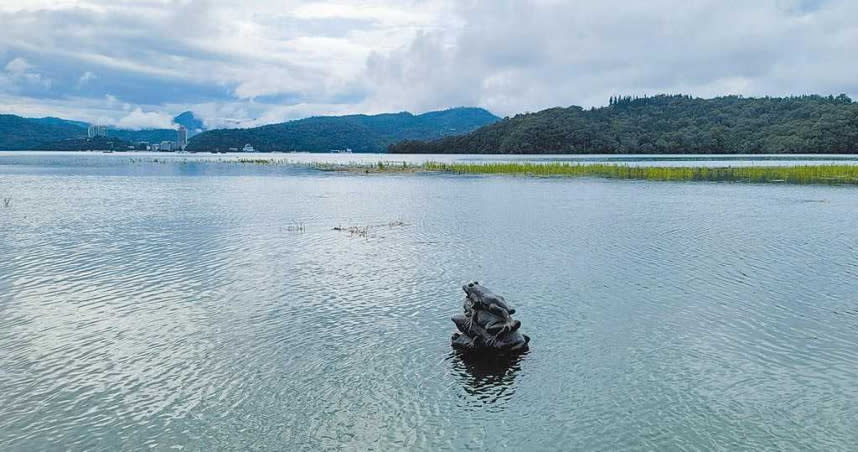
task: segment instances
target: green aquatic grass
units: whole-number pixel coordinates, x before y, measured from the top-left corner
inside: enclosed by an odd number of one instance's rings
[[[425,165],[410,165],[405,162],[385,161],[380,161],[376,163],[356,163],[358,162],[344,163],[314,162],[303,164],[303,166],[322,171],[362,172],[363,173],[383,173],[406,172],[434,171],[425,167]]]
[[[858,184],[858,165],[825,165],[779,166],[723,167],[657,167],[599,164],[550,163],[543,164],[529,163],[447,163],[428,162],[422,165],[422,170],[464,174],[497,174],[531,176],[594,177],[617,179],[662,181],[718,181],[760,183],[822,184]]]
[[[534,176],[539,177],[593,177],[613,179],[662,181],[713,181],[759,183],[817,184],[840,185],[858,185],[858,165],[749,166],[699,167],[633,166],[622,164],[553,162],[547,163],[512,162],[482,163],[452,163],[430,162],[411,164],[400,161],[380,161],[373,163],[335,163],[323,162],[301,163],[288,160],[242,158],[237,160],[223,161],[230,163],[268,165],[287,165],[302,166],[323,171],[339,171],[361,173],[400,173],[439,172],[457,174]]]

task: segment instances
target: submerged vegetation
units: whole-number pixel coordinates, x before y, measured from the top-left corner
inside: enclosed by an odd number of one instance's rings
[[[369,224],[360,226],[349,226],[345,227],[341,225],[332,228],[331,230],[348,233],[350,237],[358,237],[368,239],[374,229],[378,229],[384,227],[390,228],[406,226],[408,224],[399,219],[386,223]]]
[[[380,161],[376,163],[339,163],[315,162],[307,164],[310,168],[322,171],[343,171],[350,172],[379,173],[410,172],[425,171],[424,165],[410,165],[405,162],[388,162]]]
[[[480,163],[449,163],[427,162],[419,165],[391,164],[383,164],[326,166],[325,170],[384,173],[395,172],[438,172],[458,174],[512,175],[546,177],[594,177],[615,179],[666,181],[713,181],[761,183],[820,184],[845,184],[858,185],[858,165],[757,166],[715,167],[675,167],[633,166],[618,164],[534,163],[518,162]]]
[[[304,223],[302,222],[293,221],[280,229],[281,231],[292,232],[305,232],[306,228]]]

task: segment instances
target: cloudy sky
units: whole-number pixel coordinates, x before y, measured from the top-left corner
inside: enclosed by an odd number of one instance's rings
[[[0,112],[31,116],[56,116],[135,128],[168,126],[172,116],[190,108],[212,127],[263,124],[320,114],[371,113],[405,110],[419,112],[456,106],[479,106],[503,116],[555,106],[603,106],[613,94],[683,93],[703,97],[722,95],[858,94],[858,2],[851,0],[650,0],[646,1],[502,0],[378,0],[356,1],[224,0],[0,0]]]

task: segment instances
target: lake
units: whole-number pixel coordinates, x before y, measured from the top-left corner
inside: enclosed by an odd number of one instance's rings
[[[656,182],[426,174],[358,174],[315,171],[302,166],[237,164],[237,156],[0,152],[0,215],[0,450],[102,449],[281,450],[627,450],[721,449],[776,450],[851,450],[858,441],[858,189],[851,187]],[[530,353],[510,362],[490,363],[465,360],[450,349],[451,315],[462,311],[462,283],[475,279],[508,298],[532,341]],[[530,156],[527,160],[588,159],[665,164],[768,164],[858,162],[852,157],[656,157]],[[283,154],[267,157],[295,161],[518,159],[514,156],[384,156]],[[366,237],[332,229],[340,226],[368,227]]]

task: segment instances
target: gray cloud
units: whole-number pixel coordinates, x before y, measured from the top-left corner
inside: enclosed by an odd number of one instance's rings
[[[368,74],[373,81],[378,102],[392,101],[384,92],[395,91],[402,99],[412,99],[411,108],[428,109],[456,103],[480,104],[504,114],[568,104],[603,105],[612,94],[651,94],[663,92],[680,92],[703,96],[730,94],[759,95],[858,92],[858,67],[848,61],[858,48],[857,4],[845,1],[762,1],[758,2],[657,0],[648,2],[522,2],[501,0],[490,2],[467,2],[457,11],[465,25],[454,31],[419,35],[410,45],[388,55],[377,54],[369,59]]]
[[[73,3],[44,0],[5,0],[0,6],[0,95],[3,111],[27,114],[59,114],[80,119],[112,123],[155,124],[187,108],[197,111],[213,126],[253,125],[310,115],[409,110],[418,111],[464,105],[482,106],[503,115],[561,105],[602,105],[614,94],[686,93],[706,97],[728,94],[765,95],[858,93],[858,67],[850,62],[858,46],[858,4],[844,0],[761,0],[756,2],[701,0],[602,1],[518,0],[293,1],[247,0],[240,4],[226,0],[81,0]]]

